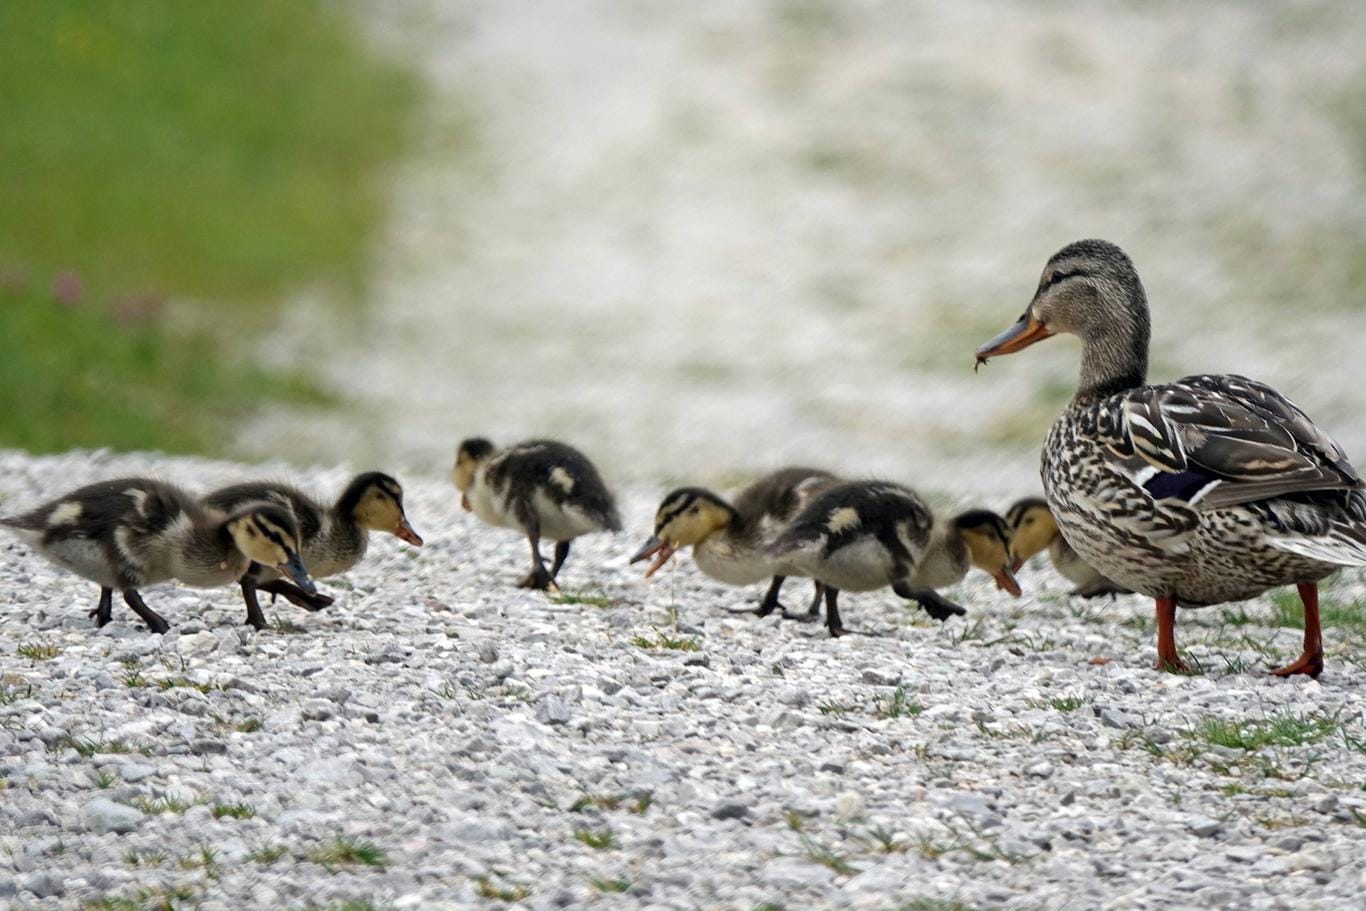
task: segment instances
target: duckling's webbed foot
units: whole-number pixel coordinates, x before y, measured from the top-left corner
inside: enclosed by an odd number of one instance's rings
[[[554,584],[553,576],[547,569],[539,549],[540,538],[538,522],[533,517],[529,517],[527,534],[532,558],[532,568],[529,574],[518,583],[518,587],[532,590],[557,592],[558,588]]]
[[[782,616],[788,616],[788,612],[779,599],[779,594],[785,580],[785,576],[774,576],[770,586],[757,606],[751,609],[744,609],[732,611],[734,613],[752,613],[760,617],[770,616],[775,610],[780,611]]]
[[[89,612],[89,617],[95,620],[97,627],[102,627],[108,624],[112,618],[112,598],[113,590],[108,587],[102,587],[99,601],[97,607]]]
[[[892,587],[894,592],[904,598],[916,601],[932,618],[943,622],[954,616],[963,616],[966,612],[965,608],[950,601],[930,589],[916,589],[903,582],[897,582]]]
[[[169,623],[162,617],[146,605],[138,592],[133,589],[127,589],[122,593],[126,603],[146,624],[151,632],[158,634],[163,634],[169,631],[170,627]]]
[[[826,605],[826,624],[830,637],[835,638],[845,635],[849,632],[843,625],[838,609],[837,601],[839,590],[832,587],[826,587],[824,594]]]
[[[312,611],[319,611],[331,605],[336,601],[333,597],[320,593],[310,594],[287,580],[281,579],[260,583],[257,587],[262,591],[281,596],[291,603],[302,608]]]

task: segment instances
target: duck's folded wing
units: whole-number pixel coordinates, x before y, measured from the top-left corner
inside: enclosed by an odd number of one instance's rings
[[[1170,384],[1145,388],[1118,399],[1100,423],[1110,449],[1118,459],[1140,458],[1154,469],[1140,483],[1154,499],[1178,499],[1201,508],[1214,508],[1267,499],[1292,493],[1357,489],[1361,481],[1341,447],[1294,404],[1268,386],[1243,377],[1228,375],[1199,375]]]

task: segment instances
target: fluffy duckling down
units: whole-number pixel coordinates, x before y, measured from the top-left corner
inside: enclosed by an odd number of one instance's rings
[[[1005,519],[1010,531],[1011,570],[1016,573],[1035,554],[1047,550],[1054,568],[1075,586],[1069,594],[1076,597],[1091,598],[1107,595],[1128,594],[1129,590],[1107,578],[1087,563],[1064,539],[1052,514],[1044,500],[1038,497],[1025,497],[1013,504],[1006,512]]]
[[[370,530],[390,534],[411,545],[420,547],[424,541],[411,526],[404,511],[402,487],[393,477],[380,472],[368,472],[355,476],[330,507],[288,484],[272,482],[249,482],[224,487],[204,497],[205,505],[227,513],[251,502],[261,501],[276,504],[287,510],[296,521],[300,536],[300,555],[310,576],[315,580],[331,577],[349,571],[363,559],[368,548]],[[319,610],[333,603],[331,596],[306,592],[284,579],[278,570],[254,562],[240,581],[249,624],[261,630],[266,624],[256,591],[270,592],[308,610]]]
[[[128,605],[156,634],[170,629],[166,620],[146,605],[138,590],[148,585],[175,580],[192,587],[208,588],[236,583],[253,562],[286,574],[306,593],[315,590],[299,554],[299,536],[293,515],[277,504],[254,501],[226,514],[207,509],[198,500],[171,484],[147,478],[127,478],[100,482],[70,492],[23,514],[0,520],[45,559],[101,586],[100,601],[90,615],[101,627],[111,621],[113,591],[119,591]]]
[[[776,609],[791,617],[778,599],[786,577],[802,575],[796,567],[775,559],[767,552],[778,536],[815,495],[839,482],[837,478],[826,470],[791,467],[772,472],[740,491],[732,504],[707,489],[696,487],[678,488],[665,497],[656,513],[653,536],[632,556],[632,563],[655,557],[645,576],[651,577],[679,550],[691,547],[696,564],[707,576],[730,585],[749,585],[771,578],[770,585],[755,612],[765,617]],[[804,620],[818,616],[823,587],[816,581],[814,599],[807,615],[794,615]]]
[[[469,438],[458,446],[452,473],[453,482],[462,495],[462,506],[487,524],[516,529],[527,536],[531,553],[531,570],[518,586],[538,590],[555,590],[555,580],[569,554],[572,540],[582,535],[602,531],[618,531],[622,528],[614,497],[589,459],[571,446],[551,440],[532,440],[499,450],[484,438]],[[552,566],[547,570],[539,547],[542,538],[556,542]]]
[[[826,624],[831,637],[845,634],[837,603],[840,590],[863,592],[890,586],[899,596],[918,602],[935,620],[965,613],[964,609],[939,595],[935,590],[961,581],[971,565],[992,574],[1000,588],[1018,597],[1021,592],[1010,569],[1009,532],[1003,519],[989,510],[971,510],[948,519],[938,517],[913,490],[884,480],[842,483],[817,495],[770,548],[771,555],[825,585]]]

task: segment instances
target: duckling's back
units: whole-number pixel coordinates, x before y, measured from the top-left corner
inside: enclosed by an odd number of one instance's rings
[[[273,482],[245,482],[218,489],[205,496],[202,501],[208,507],[224,513],[230,513],[252,502],[268,502],[277,504],[290,511],[298,526],[301,545],[305,546],[319,535],[323,529],[325,507],[307,494],[288,484]]]
[[[171,578],[162,545],[179,523],[190,523],[193,502],[176,488],[162,482],[143,478],[124,478],[100,482],[77,489],[22,515],[3,519],[0,523],[15,529],[26,542],[55,563],[102,586],[117,588],[150,584]]]
[[[619,531],[622,526],[614,499],[596,468],[587,457],[573,447],[552,440],[532,440],[513,446],[494,456],[484,471],[484,481],[505,511],[515,515],[537,514],[543,536],[551,539],[564,540],[595,530]]]

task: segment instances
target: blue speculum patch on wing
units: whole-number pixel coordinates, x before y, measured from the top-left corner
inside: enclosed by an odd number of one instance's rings
[[[1192,504],[1214,484],[1218,483],[1221,479],[1207,472],[1190,469],[1175,473],[1166,473],[1159,471],[1144,483],[1144,488],[1155,500],[1178,499]]]

